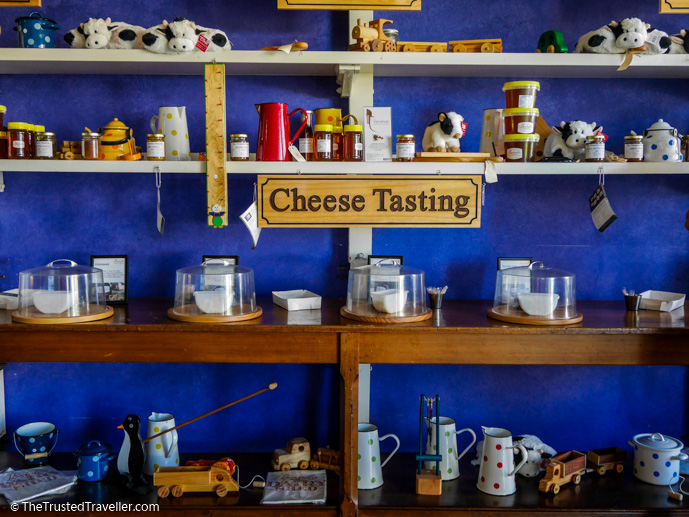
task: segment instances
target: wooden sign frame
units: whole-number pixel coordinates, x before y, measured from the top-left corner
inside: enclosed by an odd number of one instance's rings
[[[689,0],[660,0],[660,7],[659,12],[662,14],[684,14],[689,13]]]
[[[41,7],[41,0],[23,0],[25,1],[17,0],[0,0],[0,7],[18,6],[22,6],[29,7],[29,6],[36,7]]]
[[[258,175],[258,224],[259,228],[274,227],[349,228],[356,227],[376,227],[399,228],[407,227],[464,228],[479,228],[481,216],[482,175],[413,175],[403,176],[361,175],[353,176],[331,175]]]
[[[226,104],[225,85],[225,64],[207,63],[205,67],[205,112],[206,134],[207,206],[206,212],[209,226],[216,228],[226,227],[228,223],[226,160],[227,156]]]
[[[287,10],[370,10],[380,11],[383,10],[406,11],[421,11],[421,0],[278,0],[278,9]]]

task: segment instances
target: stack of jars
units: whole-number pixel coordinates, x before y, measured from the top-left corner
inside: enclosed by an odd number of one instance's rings
[[[23,122],[8,122],[6,135],[7,139],[6,154],[2,155],[2,147],[0,144],[0,157],[12,159],[57,159],[58,157],[56,138],[55,133],[45,131],[45,127],[41,125],[36,125]]]
[[[536,107],[537,94],[540,90],[540,84],[536,81],[517,81],[505,83],[503,87],[506,98],[506,108],[502,112],[504,123],[504,134],[503,139],[506,155],[504,159],[508,162],[525,162],[534,161],[536,148],[540,140],[540,135],[535,132],[539,111]]]
[[[347,115],[343,119],[339,119],[340,109],[327,108],[316,110],[316,121],[313,125],[313,111],[306,111],[306,116],[302,115],[302,122],[307,121],[299,136],[299,150],[306,161],[363,161],[363,127],[358,124],[358,120],[352,115]],[[341,125],[350,118],[354,119],[354,124]]]

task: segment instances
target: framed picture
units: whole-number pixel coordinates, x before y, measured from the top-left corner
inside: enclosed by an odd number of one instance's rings
[[[514,267],[528,267],[533,261],[533,257],[498,257],[497,262],[497,269],[500,270],[506,269]]]
[[[368,255],[368,264],[371,265],[381,264],[388,265],[403,265],[403,256],[377,255]]]
[[[394,10],[421,11],[421,0],[278,0],[278,9],[324,10],[386,10]]]
[[[232,265],[239,265],[239,256],[236,255],[232,256],[210,255],[203,255],[203,259],[202,262],[217,262],[228,261]]]
[[[126,304],[128,301],[128,255],[91,255],[91,266],[103,270],[103,275],[106,303],[111,305]]]
[[[11,6],[19,6],[30,7],[28,6],[37,7],[41,7],[41,0],[23,0],[25,1],[17,0],[0,0],[0,7]]]
[[[682,14],[689,13],[689,0],[660,0],[660,7],[659,11],[661,14],[665,13],[665,14],[669,13]]]

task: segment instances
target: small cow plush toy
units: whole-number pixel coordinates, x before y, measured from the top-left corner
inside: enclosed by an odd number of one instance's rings
[[[649,28],[653,32],[649,25],[636,18],[626,18],[619,22],[613,21],[609,24],[583,35],[577,42],[574,52],[579,53],[623,54],[630,50],[642,47],[648,39]],[[669,47],[669,41],[665,47]]]
[[[460,115],[454,112],[442,112],[438,114],[438,119],[427,126],[424,133],[422,144],[424,151],[431,152],[460,152],[460,146],[459,139],[463,136],[464,132],[463,122],[464,118]]]
[[[537,436],[527,434],[513,437],[513,444],[515,447],[515,464],[521,463],[521,453],[516,449],[516,445],[520,444],[527,450],[527,462],[519,469],[518,474],[527,477],[534,477],[544,470],[548,460],[558,453],[553,448],[543,443]],[[471,462],[472,465],[479,466],[483,455],[484,440],[480,440],[476,446],[476,456]]]
[[[100,49],[139,49],[143,48],[142,41],[142,37],[145,31],[143,27],[133,25],[123,22],[112,22],[109,17],[105,19],[90,18],[87,22],[81,23],[79,27],[71,30],[64,36],[64,40],[73,48]]]
[[[208,44],[207,51],[231,50],[231,46],[226,34],[218,29],[211,29],[198,26],[193,22],[182,18],[177,18],[169,23],[164,20],[162,24],[151,28],[146,31],[142,38],[144,48],[155,53],[167,53],[174,54],[201,51],[197,46],[199,37],[202,33]]]
[[[596,126],[595,121],[590,124],[583,121],[578,120],[567,122],[562,121],[560,127],[552,126],[552,132],[547,138],[544,149],[544,157],[559,157],[571,159],[583,159],[585,151],[586,138],[602,131],[602,126]]]

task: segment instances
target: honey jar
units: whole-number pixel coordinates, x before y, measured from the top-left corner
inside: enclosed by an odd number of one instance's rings
[[[165,135],[162,133],[157,133],[153,134],[147,134],[147,160],[154,161],[163,161],[166,159],[165,144]]]
[[[315,127],[315,161],[331,161],[333,154],[333,125],[317,125]]]
[[[230,149],[231,161],[248,161],[250,157],[248,135],[246,134],[232,134],[230,137]]]
[[[100,160],[100,133],[87,132],[82,134],[82,158],[85,160]]]
[[[28,133],[28,124],[23,122],[10,122],[7,124],[8,130],[8,159],[29,159],[29,149],[28,144],[29,140]]]
[[[306,121],[306,123],[299,135],[298,142],[299,151],[306,161],[313,161],[314,157],[314,136],[312,127],[313,123],[313,111],[307,110],[305,116],[302,112],[301,119],[302,122]]]
[[[506,98],[506,109],[521,108],[535,108],[536,106],[537,95],[540,90],[540,83],[536,81],[515,81],[505,83],[503,87]]]
[[[505,148],[505,162],[529,162],[534,161],[535,151],[541,136],[536,132],[535,134],[509,134],[503,135],[503,140]]]
[[[642,135],[629,135],[624,137],[624,158],[629,162],[642,162],[644,154],[643,137]]]
[[[332,161],[342,161],[343,157],[343,126],[333,126],[333,152]]]
[[[401,134],[397,135],[396,150],[396,161],[401,162],[407,162],[412,161],[415,155],[415,138],[413,134]]]
[[[42,131],[36,134],[36,147],[35,158],[40,159],[57,159],[57,145],[55,133]],[[44,127],[40,126],[39,129]]]
[[[603,162],[605,158],[605,137],[602,135],[594,135],[586,138],[585,161],[588,162]]]
[[[363,129],[362,125],[344,125],[343,161],[363,161],[363,139],[362,135]]]
[[[0,131],[0,159],[7,159],[7,132],[5,131]]]

